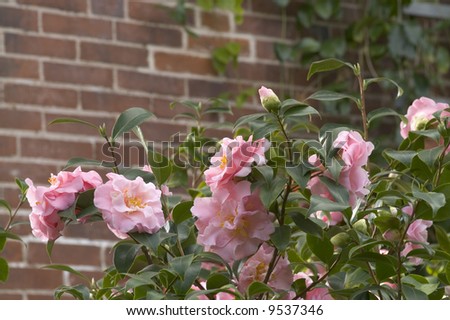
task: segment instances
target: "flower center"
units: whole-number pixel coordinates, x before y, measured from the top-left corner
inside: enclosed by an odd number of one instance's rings
[[[57,177],[52,174],[50,178],[49,177],[48,181],[51,185],[55,185],[57,182]]]
[[[426,124],[427,124],[429,120],[424,116],[422,114],[418,114],[420,115],[417,115],[412,119],[411,128],[412,131],[424,130],[426,128]]]
[[[264,263],[262,262],[258,264],[255,270],[256,274],[256,275],[255,279],[259,280],[261,279],[262,281],[265,277],[267,270],[267,265]]]
[[[220,161],[221,161],[221,163],[219,167],[223,170],[227,165],[227,161],[228,163],[226,155],[223,155]]]
[[[142,198],[137,196],[133,196],[125,195],[125,197],[124,201],[127,207],[131,209],[128,213],[131,213],[139,209],[145,208],[147,205],[145,202],[144,204]]]

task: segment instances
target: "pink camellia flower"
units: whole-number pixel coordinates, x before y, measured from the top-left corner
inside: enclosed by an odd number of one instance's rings
[[[161,191],[156,189],[154,183],[145,183],[141,177],[138,177],[134,180],[129,180],[121,175],[113,173],[107,173],[109,181],[95,189],[94,196],[94,204],[101,212],[104,220],[107,224],[110,230],[118,237],[123,239],[127,237],[127,232],[144,232],[152,234],[158,231],[165,223],[164,216],[160,199],[161,195]]]
[[[332,296],[330,295],[329,290],[327,287],[321,286],[317,286],[306,292],[305,299],[306,300],[334,300]],[[299,272],[300,273],[296,273],[293,277],[293,282],[300,279],[305,279],[305,283],[306,287],[310,286],[313,282],[314,281],[310,278],[311,273]],[[288,295],[286,299],[292,300],[295,296],[295,292],[291,291]]]
[[[246,257],[256,252],[261,243],[270,239],[270,234],[274,233],[274,227],[272,222],[273,216],[266,211],[257,193],[252,194],[250,190],[250,182],[246,181],[242,181],[236,184],[230,184],[228,188],[217,190],[212,197],[196,198],[191,209],[193,216],[197,217],[196,226],[199,232],[197,239],[198,243],[204,246],[206,251],[210,251],[216,253],[229,262],[238,260]]]
[[[400,122],[400,133],[403,138],[407,138],[409,131],[415,131],[424,129],[426,124],[429,120],[433,119],[433,114],[444,109],[449,108],[449,105],[445,103],[437,103],[433,100],[426,97],[422,97],[413,101],[412,105],[408,108],[406,116],[408,123]],[[443,112],[442,116],[443,115],[447,116],[450,115],[448,112]]]
[[[55,210],[53,213],[44,216],[33,212],[29,215],[30,223],[32,230],[33,235],[43,241],[56,240],[60,235],[61,237],[61,232],[64,228],[64,223],[59,216]]]
[[[212,164],[209,169],[205,171],[205,180],[213,192],[224,186],[235,177],[246,177],[251,171],[251,166],[254,162],[258,165],[262,165],[266,163],[265,152],[268,148],[270,144],[265,138],[253,141],[251,136],[246,142],[241,136],[237,136],[236,139],[223,138],[221,148],[211,159]]]
[[[243,293],[245,292],[250,284],[255,281],[264,282],[268,269],[271,260],[275,249],[264,243],[254,255],[245,262],[240,272],[238,286],[239,291]],[[288,291],[291,287],[293,280],[293,274],[289,262],[286,258],[282,257],[279,260],[270,276],[267,284],[276,291]]]
[[[281,103],[278,97],[274,92],[273,90],[262,86],[258,91],[260,98],[262,106],[269,112],[274,112],[278,110],[281,104]]]
[[[170,192],[169,187],[167,185],[163,184],[160,188],[164,196],[172,196],[173,194],[174,193]],[[153,173],[151,166],[147,165],[143,165],[145,166],[141,169],[144,171],[148,171],[147,172]]]
[[[320,181],[319,177],[315,176],[308,181],[308,187],[313,195],[317,195],[330,200],[335,201],[325,184]],[[339,223],[343,220],[343,216],[341,212],[330,212],[328,216],[321,211],[315,213],[317,218],[321,219],[329,225],[335,225]]]
[[[341,157],[345,164],[349,167],[361,167],[367,164],[369,155],[373,152],[374,146],[371,142],[366,142],[362,137],[359,132],[355,131],[341,131],[336,139],[333,143],[333,147],[340,148],[339,154],[340,152]]]

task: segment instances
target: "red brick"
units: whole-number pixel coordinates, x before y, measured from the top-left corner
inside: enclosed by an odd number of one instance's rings
[[[118,78],[119,86],[126,89],[129,89],[151,93],[167,94],[176,95],[184,95],[184,81],[181,79],[170,77],[161,76],[152,74],[142,73],[130,71],[119,71]]]
[[[37,30],[38,26],[37,12],[34,11],[15,8],[0,6],[0,26],[5,27],[15,28],[27,30]]]
[[[187,129],[186,126],[180,125],[176,125],[169,123],[164,123],[152,121],[153,122],[147,122],[140,126],[147,141],[153,141],[157,142],[166,141],[170,141],[171,136],[179,133],[182,134],[186,133]]]
[[[0,156],[11,156],[16,154],[16,138],[14,137],[4,136],[0,136]]]
[[[39,78],[38,68],[38,64],[36,61],[19,59],[13,58],[0,57],[0,77],[28,78],[35,79]]]
[[[88,284],[85,279],[83,279],[73,274],[69,274],[69,281],[70,285],[75,285],[82,284],[90,286],[91,282],[90,280]],[[94,279],[94,281],[96,281],[102,278],[103,278],[104,274],[103,272],[93,272],[87,271],[89,272],[83,271],[82,270],[82,274],[86,276],[89,279]]]
[[[55,300],[53,291],[48,293],[35,293],[27,294],[27,300]],[[66,294],[60,299],[65,300],[68,296],[70,300],[70,297]]]
[[[105,1],[91,0],[91,7],[92,11],[94,14],[111,16],[119,17],[123,17],[124,15],[124,5],[123,0],[107,1]]]
[[[40,130],[41,124],[40,113],[35,112],[12,110],[4,109],[0,109],[0,127],[3,128],[19,129],[30,130]]]
[[[109,45],[86,42],[81,42],[81,59],[108,63],[121,64],[131,66],[147,66],[148,62],[147,58],[148,54],[147,49],[139,48],[125,47],[127,46]]]
[[[89,91],[83,91],[81,94],[81,102],[84,109],[89,109],[103,111],[121,112],[131,107],[142,107],[148,109],[150,101],[149,98],[132,96],[112,93],[108,93]]]
[[[179,48],[182,44],[182,34],[180,30],[166,28],[162,27],[148,26],[126,23],[117,23],[117,36],[118,40],[129,42],[144,44],[160,45],[162,46],[175,47]]]
[[[43,13],[43,28],[45,32],[91,37],[106,39],[112,39],[112,25],[110,21],[88,18],[67,16],[47,13]]]
[[[100,266],[100,248],[91,245],[87,246],[77,245],[70,245],[58,243],[55,244],[52,251],[51,259],[49,259],[46,251],[45,244],[35,243],[30,243],[28,251],[28,262],[31,263],[48,264],[53,263],[57,264],[78,265],[85,265]]]
[[[77,106],[77,94],[76,90],[55,88],[16,84],[5,84],[5,101],[13,103],[49,106],[60,106],[74,108]]]
[[[22,299],[22,295],[17,294],[1,293],[0,291],[0,300],[20,300]]]
[[[22,35],[7,33],[5,36],[5,48],[7,52],[19,53],[24,54],[37,55],[70,59],[74,59],[76,55],[76,49],[74,41],[55,39],[43,37]]]
[[[173,24],[177,24],[176,20],[171,16],[173,8],[159,4],[147,3],[145,1],[141,1],[131,0],[128,7],[129,13],[130,18],[150,23]],[[188,9],[187,8],[186,12],[187,24],[193,24],[194,16],[192,10]]]
[[[24,4],[37,6],[53,8],[61,10],[77,12],[86,12],[87,6],[86,0],[18,0],[18,4]]]
[[[274,47],[274,42],[272,41],[266,41],[260,40],[262,41],[257,41],[256,48],[256,54],[259,59],[264,59],[278,61],[275,54]]]
[[[259,35],[267,37],[273,37],[277,39],[281,37],[281,28],[282,24],[278,16],[270,17],[264,17],[249,15],[244,15],[243,23],[237,26],[237,32],[246,33],[258,36]],[[288,22],[287,29],[286,27],[287,32],[286,37],[289,39],[293,39],[298,35],[294,23]]]
[[[1,160],[0,163],[0,176],[3,181],[13,182],[16,177],[23,179],[28,177],[36,183],[41,184],[45,183],[48,184],[48,179],[51,173],[55,174],[59,171],[57,167],[53,165],[41,164],[18,163],[13,161],[5,161]]]
[[[2,289],[54,289],[62,284],[62,271],[40,269],[38,268],[26,268],[22,269],[12,268],[11,267],[8,281],[4,284],[2,284]]]
[[[1,254],[1,256],[7,260],[9,262],[18,262],[23,260],[23,249],[25,245],[23,243],[15,241],[7,241],[7,242],[4,249]]]
[[[224,14],[217,12],[209,12],[203,11],[202,10],[201,15],[202,26],[213,30],[222,32],[226,32],[230,31],[230,22],[228,16]]]
[[[240,44],[240,56],[249,56],[250,51],[249,46],[249,41],[244,39],[218,36],[210,36],[202,35],[198,37],[188,37],[188,47],[191,49],[210,53],[213,49],[224,46],[230,42],[236,42]]]
[[[217,97],[226,92],[235,93],[239,92],[239,87],[231,82],[217,81],[209,81],[203,80],[189,79],[188,84],[189,96],[198,98],[199,97],[203,97],[208,98]]]
[[[113,81],[112,74],[112,70],[104,68],[100,68],[80,65],[69,65],[57,63],[46,62],[44,65],[44,70],[45,80],[55,82],[74,83],[84,85],[94,85],[106,87],[111,87]]]
[[[79,157],[92,158],[93,156],[92,146],[90,143],[78,142],[57,141],[44,139],[39,139],[21,138],[21,155],[24,157],[30,157],[56,159],[67,160],[74,157]]]
[[[117,238],[109,229],[104,222],[98,221],[100,222],[95,222],[83,224],[84,225],[78,224],[72,224],[66,227],[64,231],[64,236],[75,238],[91,239],[112,240],[117,240]]]
[[[211,58],[204,58],[187,55],[176,53],[156,52],[154,55],[154,61],[156,68],[163,71],[183,72],[206,75],[211,75],[215,74]]]

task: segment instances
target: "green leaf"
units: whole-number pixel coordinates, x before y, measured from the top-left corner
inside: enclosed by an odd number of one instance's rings
[[[184,221],[192,217],[192,214],[190,210],[193,205],[193,201],[186,201],[180,203],[175,206],[172,212],[173,222],[174,220],[175,224],[179,224]]]
[[[77,276],[89,283],[90,283],[90,279],[86,276],[80,272],[75,270],[69,266],[65,265],[55,264],[51,264],[53,265],[47,265],[42,267],[42,268],[49,269],[59,270],[68,272]]]
[[[143,233],[131,233],[130,236],[135,240],[142,244],[148,248],[150,248],[155,254],[156,252],[157,254],[159,245],[164,241],[168,239],[173,238],[177,236],[175,233],[168,233],[163,229],[161,229],[161,230],[153,234]]]
[[[268,285],[261,282],[259,282],[255,281],[257,282],[252,282],[247,289],[248,295],[250,297],[252,297],[260,295],[266,293],[273,293],[273,289],[268,286]]]
[[[1,226],[0,229],[0,238],[6,238],[18,241],[23,242],[23,241],[20,236],[17,235],[13,233],[2,230]]]
[[[413,190],[413,196],[418,199],[423,200],[432,209],[433,215],[434,216],[435,216],[438,210],[443,207],[446,203],[446,199],[444,195],[445,194],[434,192],[421,192],[417,190]]]
[[[22,194],[25,195],[27,190],[28,190],[29,187],[28,186],[25,182],[25,181],[19,178],[16,178],[15,181],[16,184],[19,188]]]
[[[308,212],[309,214],[314,213],[319,211],[334,212],[343,211],[348,208],[351,207],[347,204],[343,204],[336,202],[330,200],[317,195],[312,195],[311,197],[311,201],[310,206]]]
[[[47,125],[49,125],[61,123],[76,123],[86,125],[93,128],[97,130],[99,129],[99,126],[96,125],[90,122],[74,118],[58,118],[53,120]]]
[[[143,123],[144,121],[153,116],[153,114],[147,110],[139,107],[133,107],[121,113],[113,127],[111,137],[112,141],[115,141],[119,135],[132,130],[135,127]]]
[[[114,249],[113,258],[113,262],[115,267],[119,273],[127,273],[132,265],[138,253],[141,248],[141,244],[125,243],[119,243]]]
[[[310,171],[306,166],[305,164],[301,163],[295,166],[290,165],[286,165],[286,170],[290,177],[302,188],[306,188],[307,185],[309,181],[310,175]]]
[[[349,206],[349,194],[348,190],[338,183],[328,177],[322,176],[318,178],[320,179],[320,181],[325,185],[334,199],[336,201],[341,204],[348,206]]]
[[[138,177],[141,177],[145,183],[150,183],[148,182],[154,183],[156,182],[156,178],[155,178],[154,174],[147,171],[142,171],[144,170],[134,168],[130,168],[123,171],[121,173],[123,176],[130,180],[134,180]]]
[[[102,161],[90,159],[88,159],[77,157],[73,158],[72,158],[68,161],[63,169],[64,170],[71,167],[86,166],[101,166],[105,163]]]
[[[346,94],[331,91],[325,90],[321,90],[316,92],[309,96],[306,100],[310,100],[310,99],[314,100],[323,101],[335,101],[345,99],[349,99],[353,101],[358,104],[359,102],[357,98],[353,96]]]
[[[3,258],[0,257],[0,282],[6,282],[7,278],[8,280],[9,272],[9,267],[7,261]]]
[[[417,155],[417,151],[405,150],[400,151],[394,150],[390,150],[388,149],[383,151],[383,154],[388,157],[399,162],[408,167],[411,165],[413,158]]]
[[[286,225],[282,225],[284,226],[280,226],[276,227],[274,233],[271,234],[270,238],[272,242],[279,251],[284,251],[289,245],[290,240],[291,236],[291,228]]]
[[[184,279],[186,271],[187,271],[193,262],[194,261],[194,257],[193,253],[188,255],[173,258],[169,263],[173,271],[174,271],[182,278],[180,279]]]
[[[241,117],[235,122],[234,127],[234,131],[239,127],[243,125],[243,124],[247,124],[251,122],[253,122],[262,118],[263,117],[269,115],[266,113],[257,113],[253,114],[247,115]]]
[[[300,208],[292,208],[294,209],[288,211],[290,216],[294,222],[299,228],[299,229],[308,234],[321,238],[323,237],[323,231],[321,227],[308,218],[303,215],[300,211]]]
[[[0,207],[2,207],[6,209],[8,212],[10,216],[12,212],[11,209],[11,208],[8,202],[2,199],[0,199]]]
[[[450,218],[450,183],[446,183],[439,186],[433,191],[437,193],[443,194],[445,197],[445,205],[438,210],[436,214],[433,214],[431,207],[427,203],[426,201],[419,201],[415,209],[415,214],[417,218],[428,220],[439,221],[444,221]]]
[[[78,285],[74,286],[61,286],[55,290],[54,295],[55,299],[60,299],[61,297],[64,293],[72,295],[75,299],[82,300],[89,300],[90,298],[90,292],[88,288],[84,285]]]
[[[373,83],[383,82],[387,82],[392,84],[396,86],[397,88],[397,98],[403,95],[404,92],[402,88],[393,80],[388,78],[382,77],[377,77],[379,78],[374,78],[364,79],[363,86],[364,90],[366,90],[369,85]]]
[[[448,253],[450,253],[450,240],[448,235],[445,229],[442,227],[436,224],[433,224],[433,228],[435,229],[436,237],[438,241],[440,248],[444,251]]]
[[[278,60],[282,63],[283,63],[290,60],[292,58],[293,54],[293,50],[292,46],[289,45],[284,43],[275,43],[274,46],[275,55]]]
[[[419,151],[418,154],[419,159],[423,161],[422,162],[426,164],[431,171],[435,170],[435,165],[442,152],[444,148],[443,146],[433,148]]]
[[[207,280],[206,287],[208,290],[217,289],[227,285],[230,284],[230,279],[226,276],[223,274],[219,273],[215,273],[211,275],[210,276]]]
[[[302,38],[297,47],[303,54],[315,53],[319,52],[321,46],[320,42],[313,38],[307,37],[303,38]],[[299,19],[303,19],[303,17],[299,13],[297,17]]]
[[[49,258],[51,259],[52,251],[54,246],[55,240],[48,240],[46,246],[46,251]]]
[[[266,123],[266,124],[260,127],[254,131],[253,135],[253,139],[256,140],[260,139],[273,132],[279,129],[279,128],[278,124],[274,123]]]
[[[328,238],[324,237],[322,239],[311,235],[309,234],[308,233],[306,237],[308,246],[312,253],[316,256],[322,261],[327,264],[330,264],[334,251],[334,247],[330,240]]]
[[[398,113],[394,110],[390,108],[379,108],[370,112],[369,112],[367,116],[369,125],[371,124],[373,120],[380,118],[383,118],[389,116],[394,116],[398,117],[404,122],[406,122],[406,118],[405,116]]]
[[[333,5],[332,1],[328,0],[316,0],[312,2],[314,9],[317,15],[321,18],[325,20],[327,20],[332,17],[333,11]]]
[[[404,285],[402,286],[404,297],[408,300],[428,300],[428,296],[423,292],[414,288],[414,287],[408,285]]]
[[[286,7],[290,2],[290,0],[273,0],[278,6],[282,7]]]
[[[283,101],[281,105],[281,112],[284,118],[296,117],[307,116],[316,115],[321,116],[319,112],[314,108],[306,104],[305,104],[293,99],[290,99]]]
[[[314,74],[338,69],[344,66],[346,66],[354,70],[354,66],[351,64],[338,59],[332,58],[328,59],[326,59],[319,61],[313,62],[310,67],[307,77],[308,81]]]
[[[164,184],[170,176],[172,171],[172,164],[168,158],[157,152],[149,149],[148,156],[148,162],[150,165],[153,173],[159,185]]]

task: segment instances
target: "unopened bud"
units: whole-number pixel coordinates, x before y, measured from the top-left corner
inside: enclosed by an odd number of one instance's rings
[[[281,103],[278,97],[273,91],[274,90],[262,86],[258,91],[259,93],[262,106],[269,112],[276,113],[280,107]]]

